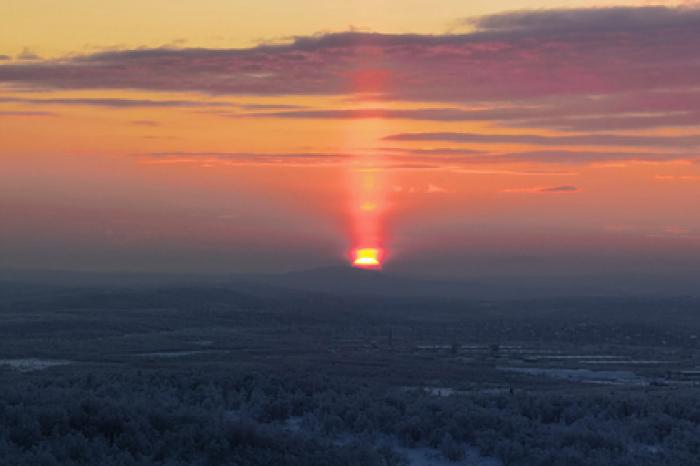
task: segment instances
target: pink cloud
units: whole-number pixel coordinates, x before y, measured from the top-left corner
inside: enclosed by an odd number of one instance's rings
[[[513,194],[566,194],[575,193],[580,191],[578,187],[571,185],[562,185],[560,186],[542,187],[520,188],[511,188],[505,189],[501,191],[502,193]]]
[[[7,88],[63,90],[113,89],[203,93],[207,95],[330,95],[351,98],[370,96],[377,101],[393,100],[435,103],[420,109],[311,109],[274,105],[241,107],[245,114],[228,113],[223,116],[279,118],[395,118],[444,121],[485,121],[509,127],[543,127],[568,131],[602,131],[670,127],[690,127],[700,124],[700,61],[696,60],[700,41],[700,7],[632,7],[526,11],[489,16],[465,21],[476,30],[467,33],[435,35],[348,32],[296,38],[290,43],[239,49],[166,48],[111,51],[52,60],[10,61],[0,62],[0,83]],[[70,104],[118,108],[136,103],[101,99],[56,102],[46,98],[35,105]],[[162,105],[162,102],[140,102],[147,105]]]
[[[700,37],[700,10],[692,8],[636,8],[555,10],[509,13],[470,20],[478,27],[476,32],[449,35],[387,34],[351,32],[296,38],[291,44],[263,45],[246,49],[145,49],[114,51],[57,60],[38,60],[0,65],[0,83],[66,89],[120,88],[203,92],[213,94],[257,94],[264,95],[381,93],[390,98],[409,100],[463,102],[542,98],[547,96],[602,95],[640,91],[690,89],[700,84],[700,65],[695,58]]]

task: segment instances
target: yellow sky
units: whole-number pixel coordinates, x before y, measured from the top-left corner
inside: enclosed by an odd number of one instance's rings
[[[608,5],[671,4],[684,3],[676,1],[641,2],[637,0],[491,0],[466,1],[462,0],[354,0],[350,1],[308,0],[285,1],[271,0],[246,1],[206,0],[125,0],[108,2],[99,0],[4,0],[0,4],[0,55],[16,56],[26,50],[47,57],[92,51],[103,48],[150,47],[166,45],[212,47],[243,47],[263,41],[280,39],[291,36],[356,28],[382,32],[406,32],[441,33],[455,27],[456,19],[518,9],[604,6]]]

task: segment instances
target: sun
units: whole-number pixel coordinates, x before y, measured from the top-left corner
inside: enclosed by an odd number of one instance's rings
[[[354,250],[353,266],[355,267],[369,269],[381,269],[381,250],[377,248],[359,248]]]

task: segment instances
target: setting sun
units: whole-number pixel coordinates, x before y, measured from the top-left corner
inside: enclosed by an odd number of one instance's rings
[[[354,255],[353,265],[356,267],[365,268],[381,268],[380,250],[376,248],[361,248],[355,250]]]

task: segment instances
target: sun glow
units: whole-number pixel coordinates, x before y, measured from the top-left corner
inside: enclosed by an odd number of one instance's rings
[[[354,255],[353,266],[361,268],[371,268],[376,269],[381,268],[381,251],[377,248],[359,248],[354,251]]]
[[[377,207],[376,203],[370,201],[363,203],[360,208],[362,209],[361,210],[369,212],[374,211]]]
[[[350,251],[347,257],[353,267],[380,270],[387,258],[386,218],[390,205],[387,201],[388,173],[383,169],[385,162],[382,148],[384,135],[392,133],[393,123],[381,118],[351,119],[344,122],[346,135],[344,152],[355,152],[355,156],[348,166],[348,198],[347,209]],[[391,70],[383,64],[383,51],[379,48],[369,47],[361,50],[356,57],[357,67],[352,74],[351,91],[359,98],[352,104],[357,111],[375,106],[374,102],[366,97],[388,92],[391,80]]]

